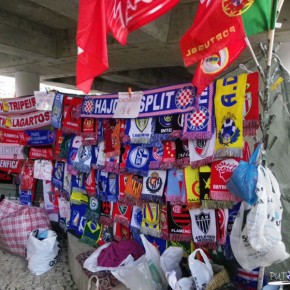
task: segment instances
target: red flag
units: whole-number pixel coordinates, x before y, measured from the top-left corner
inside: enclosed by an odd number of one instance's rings
[[[108,68],[108,60],[106,36],[107,36],[107,30],[105,8],[105,0],[80,0],[79,5],[79,10],[77,34],[77,40],[78,52],[76,72],[77,77],[76,80],[76,86],[85,93],[89,93],[92,84],[95,77],[105,72]]]
[[[106,2],[107,22],[109,27],[113,34],[115,39],[119,41],[122,45],[126,45],[127,38],[129,33],[147,24],[155,19],[159,17],[175,6],[180,0],[125,0],[109,0]]]
[[[245,35],[241,18],[237,13],[233,14],[230,13],[231,5],[229,4],[234,1],[228,0],[202,0],[199,5],[197,11],[193,24],[180,41],[180,45],[185,65],[188,66],[211,55],[216,52],[221,50],[229,45],[229,43],[237,40],[244,39]],[[242,13],[244,6],[249,0],[241,2],[236,0],[236,5]]]
[[[222,49],[217,53],[215,53],[208,57],[200,61],[195,71],[193,79],[193,85],[197,87],[197,94],[201,94],[204,89],[222,72],[232,63],[235,61],[247,45],[244,39],[238,39],[235,41],[229,43],[226,47]]]

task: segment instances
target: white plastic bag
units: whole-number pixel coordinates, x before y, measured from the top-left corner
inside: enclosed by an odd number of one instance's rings
[[[160,255],[157,249],[147,240],[142,233],[140,236],[144,246],[145,250],[145,254],[137,260],[133,262],[118,268],[116,271],[112,271],[112,274],[128,288],[132,290],[160,290],[167,289],[168,284],[166,278],[160,265]]]
[[[213,276],[213,272],[212,267],[206,255],[202,249],[196,249],[189,255],[188,260],[190,270],[195,283],[195,286],[197,290],[201,290],[205,289],[206,285],[212,280]],[[196,254],[199,252],[203,260],[203,262],[199,260],[196,259]]]
[[[27,243],[27,251],[26,258],[28,262],[28,267],[31,273],[35,275],[40,275],[48,271],[57,263],[58,259],[59,247],[56,234],[54,231],[46,229],[37,229],[30,233]],[[45,233],[46,235],[45,239],[40,240],[38,237]]]
[[[133,262],[134,260],[133,256],[132,255],[128,255],[121,263],[120,266],[116,267],[107,267],[99,266],[98,263],[98,257],[103,249],[107,248],[111,243],[107,243],[97,248],[85,261],[83,265],[83,267],[91,272],[96,272],[104,270],[109,270],[113,271],[124,265],[126,265]]]
[[[264,267],[269,266],[274,263],[278,263],[283,261],[289,257],[289,254],[286,252],[284,243],[280,240],[272,249],[267,252],[263,251],[258,251],[253,248],[250,243],[248,237],[248,231],[246,226],[244,226],[245,213],[252,209],[252,208],[244,202],[242,202],[239,212],[234,222],[230,238],[231,247],[234,255],[241,267],[247,270],[252,270],[260,266]]]

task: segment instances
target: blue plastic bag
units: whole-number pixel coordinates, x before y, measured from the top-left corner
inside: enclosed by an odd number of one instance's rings
[[[230,179],[228,180],[227,185],[228,190],[236,196],[240,198],[249,204],[253,205],[257,202],[256,187],[258,175],[256,162],[258,158],[260,150],[261,144],[259,144],[254,151],[249,161],[250,162],[241,161],[234,171]]]

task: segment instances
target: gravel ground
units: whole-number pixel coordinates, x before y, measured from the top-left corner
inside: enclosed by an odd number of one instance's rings
[[[59,262],[49,271],[39,276],[31,274],[27,266],[27,262],[25,258],[19,256],[13,255],[1,249],[0,250],[0,290],[6,290],[4,289],[15,290],[78,290],[74,283],[71,276],[68,265],[67,254],[67,246],[62,244],[62,250],[59,256]]]

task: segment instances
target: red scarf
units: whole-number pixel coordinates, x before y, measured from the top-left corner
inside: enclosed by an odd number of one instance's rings
[[[67,134],[72,133],[76,134],[80,132],[81,132],[82,119],[80,118],[80,114],[82,103],[82,98],[66,96],[64,96],[63,107],[62,131],[66,133]]]

